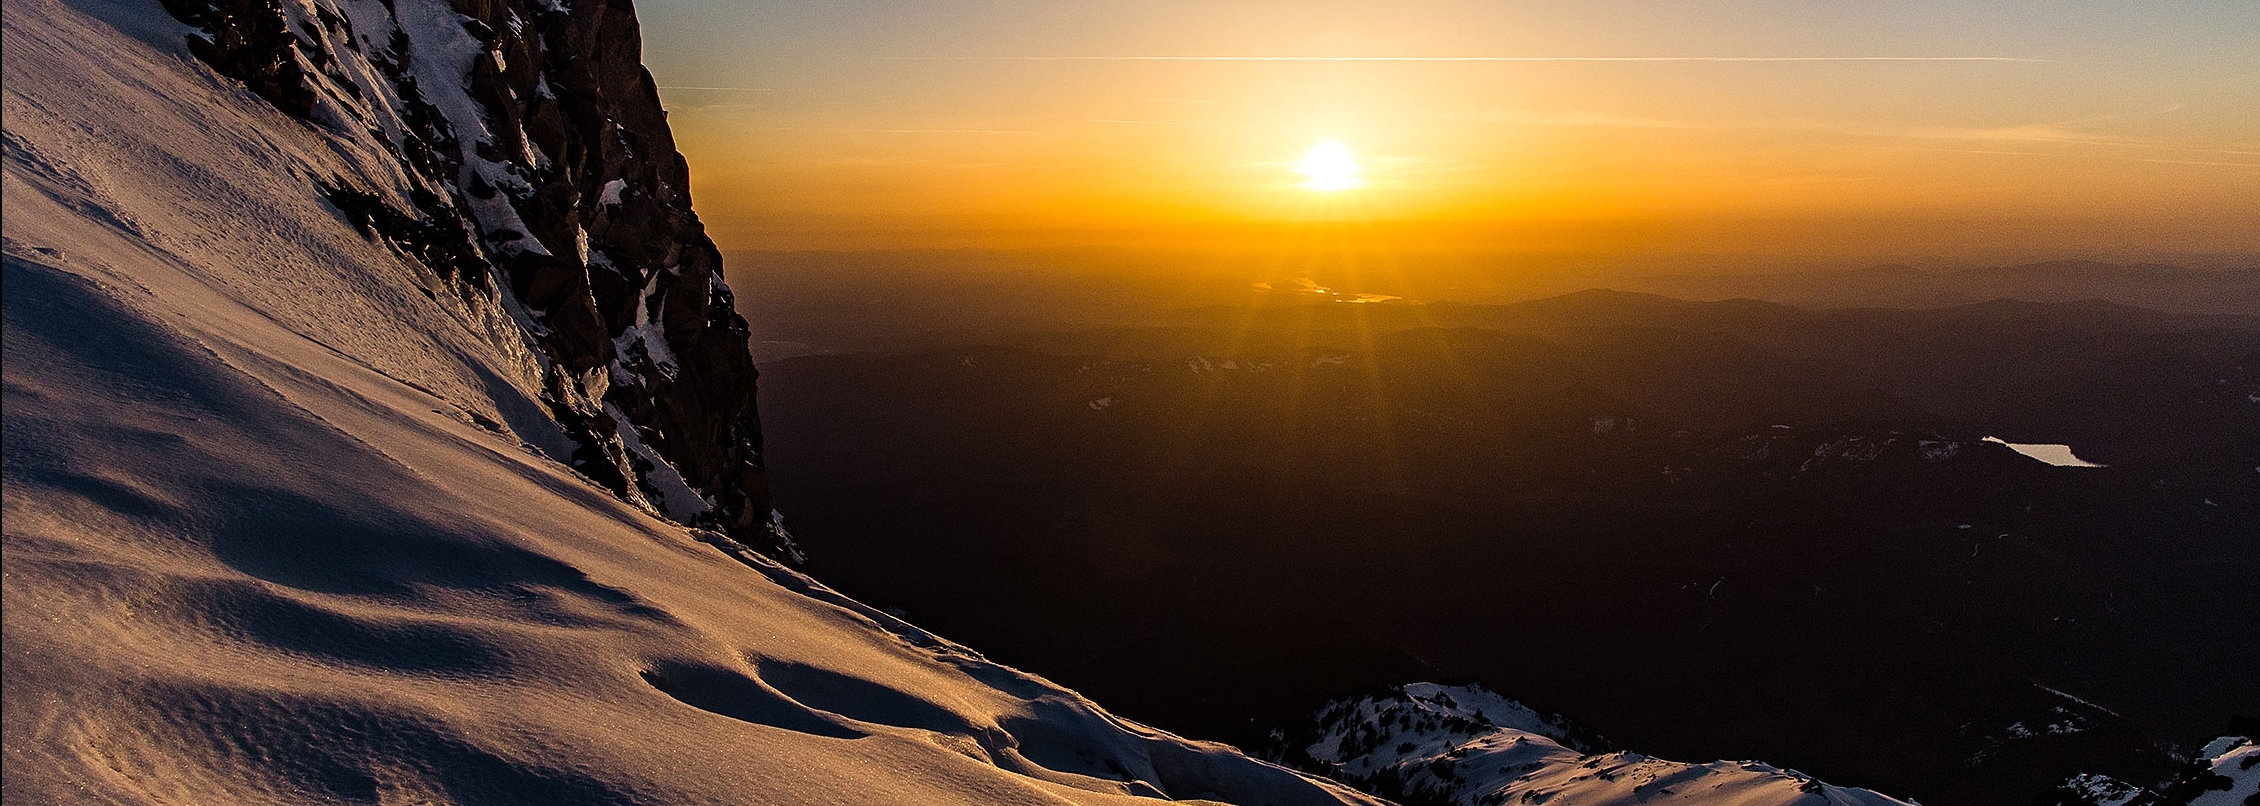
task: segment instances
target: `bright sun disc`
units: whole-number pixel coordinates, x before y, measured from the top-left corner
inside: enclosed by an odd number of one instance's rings
[[[1359,187],[1364,183],[1359,176],[1360,168],[1350,150],[1339,141],[1329,140],[1315,145],[1293,170],[1307,178],[1302,187],[1317,191],[1340,191]]]

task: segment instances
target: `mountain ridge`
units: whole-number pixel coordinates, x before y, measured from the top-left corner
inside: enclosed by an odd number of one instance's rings
[[[540,366],[541,399],[576,444],[570,461],[616,493],[688,524],[714,526],[781,556],[791,556],[786,541],[771,530],[747,326],[721,276],[721,257],[692,210],[687,165],[676,150],[653,81],[640,62],[640,32],[632,5],[622,2],[527,3],[510,0],[463,0],[432,9],[388,3],[165,0],[165,11],[190,28],[185,51],[315,131],[391,153],[398,166],[368,166],[319,180],[323,197],[363,233],[431,269],[467,306],[491,308],[485,316],[518,318]]]

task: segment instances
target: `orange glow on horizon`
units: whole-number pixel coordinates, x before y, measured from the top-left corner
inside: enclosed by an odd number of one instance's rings
[[[2067,81],[2057,63],[1535,64],[1482,65],[1412,62],[877,62],[828,65],[809,90],[731,94],[690,87],[663,91],[679,147],[689,160],[701,219],[724,248],[821,249],[964,247],[1187,246],[1271,241],[1318,222],[1358,222],[1379,239],[1419,249],[1893,254],[1979,249],[2065,255],[2069,251],[2260,252],[2260,231],[2243,212],[2260,208],[2260,130],[2231,103],[2204,110],[2066,93],[2042,103],[2033,92]]]

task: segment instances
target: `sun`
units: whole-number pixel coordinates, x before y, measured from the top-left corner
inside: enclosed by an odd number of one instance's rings
[[[1300,186],[1315,191],[1330,192],[1354,189],[1364,184],[1359,175],[1360,167],[1351,151],[1341,141],[1329,140],[1316,144],[1293,170],[1307,178]]]

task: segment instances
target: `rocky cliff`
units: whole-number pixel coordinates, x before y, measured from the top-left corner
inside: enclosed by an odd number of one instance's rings
[[[627,0],[460,0],[426,5],[354,0],[165,0],[166,11],[190,27],[185,45],[194,56],[282,111],[336,139],[365,142],[396,157],[397,173],[313,178],[331,204],[366,235],[422,266],[459,304],[493,322],[491,338],[525,348],[539,367],[541,397],[573,442],[569,463],[625,500],[685,524],[716,527],[781,559],[798,556],[769,510],[746,321],[736,313],[717,250],[693,212],[686,163],[676,151],[653,81],[641,64],[640,26]]]

